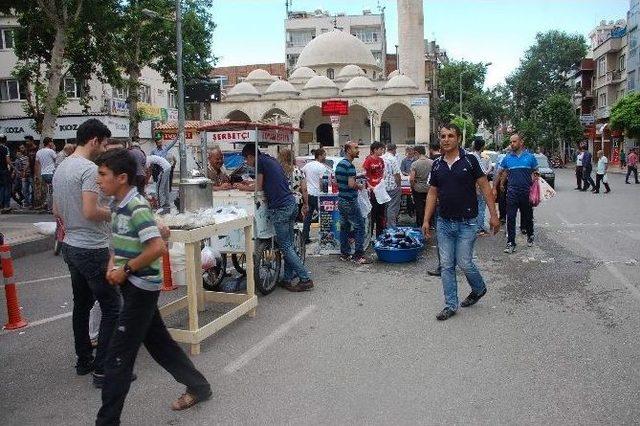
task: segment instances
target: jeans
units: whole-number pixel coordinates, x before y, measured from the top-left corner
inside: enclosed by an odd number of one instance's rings
[[[307,241],[309,239],[310,229],[313,213],[318,210],[318,197],[316,196],[308,195],[308,210],[307,214],[304,218],[302,234],[303,241]]]
[[[170,203],[169,199],[170,191],[169,189],[170,173],[167,169],[167,171],[161,171],[158,176],[157,187],[159,208],[170,208]]]
[[[583,166],[583,186],[582,190],[585,191],[590,187],[588,186],[595,188],[595,183],[591,177],[592,167],[587,167]]]
[[[0,208],[10,208],[11,191],[12,187],[10,173],[7,171],[0,171]]]
[[[638,171],[636,166],[628,166],[628,168],[625,180],[627,182],[629,182],[629,178],[632,173],[633,173],[635,181],[635,183],[639,183],[638,178]]]
[[[276,235],[276,239],[281,252],[284,258],[284,269],[283,280],[290,282],[294,276],[294,271],[301,281],[306,281],[310,280],[309,274],[294,247],[294,226],[298,213],[298,205],[295,203],[276,209],[268,209],[268,215],[269,219],[273,224]]]
[[[349,255],[351,251],[349,243],[349,233],[353,229],[355,237],[355,246],[354,257],[362,256],[364,252],[365,223],[359,207],[357,199],[352,200],[340,197],[338,200],[338,207],[340,215],[340,250],[342,255]]]
[[[595,192],[598,193],[599,193],[600,189],[600,182],[602,182],[605,188],[606,192],[610,192],[610,187],[608,183],[607,182],[603,182],[604,174],[597,174],[596,172],[596,179]]]
[[[26,205],[31,206],[33,203],[33,179],[30,177],[25,177],[27,178],[22,178],[21,185],[22,183],[22,193],[24,197],[25,206]]]
[[[421,228],[423,224],[424,217],[426,205],[427,192],[421,192],[413,191],[413,198],[415,207],[416,221],[416,227]]]
[[[479,193],[477,194],[478,204],[478,215],[477,217],[478,231],[486,231],[485,219],[486,215],[485,216],[486,206],[486,202],[483,194]]]
[[[521,220],[521,227],[529,237],[533,237],[534,233],[533,224],[533,208],[529,200],[529,193],[507,193],[507,237],[508,243],[515,245],[515,225],[517,212],[520,210]]]
[[[392,190],[388,190],[388,193],[391,198],[391,200],[385,204],[386,210],[386,226],[390,228],[396,228],[398,216],[400,211],[401,203],[402,192],[400,186]]]
[[[109,255],[109,249],[85,249],[63,244],[63,257],[70,271],[73,295],[73,309],[72,320],[76,354],[80,362],[90,362],[92,358],[92,348],[89,336],[89,322],[90,312],[97,298],[102,314],[102,318],[100,322],[99,336],[94,365],[96,372],[100,373],[104,372],[104,362],[110,338],[113,332],[120,309],[120,297],[115,287],[110,285],[106,280],[106,274]]]
[[[122,311],[117,321],[117,326],[110,343],[105,365],[105,378],[102,393],[102,406],[97,414],[96,425],[116,425],[120,423],[120,417],[126,397],[130,387],[132,371],[141,343],[145,346],[152,358],[179,382],[187,387],[187,391],[194,394],[200,399],[207,399],[211,393],[210,385],[204,376],[198,371],[185,353],[171,337],[162,319],[157,306],[160,291],[149,291],[140,289],[129,282],[125,282],[121,287],[124,303]]]
[[[473,250],[475,241],[477,237],[477,219],[450,220],[438,216],[436,228],[441,265],[441,273],[446,307],[454,311],[458,309],[458,293],[456,273],[456,265],[461,268],[473,292],[477,294],[484,292],[486,285],[477,267],[473,261]]]
[[[52,210],[53,203],[52,202],[52,182],[53,174],[44,174],[41,175],[43,183],[43,190],[45,191],[44,196],[47,211],[48,210]]]

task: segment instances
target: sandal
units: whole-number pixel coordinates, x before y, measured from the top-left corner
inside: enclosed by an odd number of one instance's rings
[[[187,409],[197,404],[199,401],[198,396],[186,392],[171,404],[171,409],[175,411],[179,411]]]

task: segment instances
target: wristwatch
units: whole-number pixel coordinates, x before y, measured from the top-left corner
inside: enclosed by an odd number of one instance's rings
[[[128,263],[128,262],[123,266],[123,270],[127,276],[131,275],[134,272]]]

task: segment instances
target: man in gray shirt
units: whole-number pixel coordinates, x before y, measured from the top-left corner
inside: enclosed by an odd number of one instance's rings
[[[62,218],[66,231],[63,243],[63,255],[70,271],[74,303],[72,320],[77,360],[76,371],[78,375],[85,375],[93,371],[94,384],[100,383],[104,373],[104,361],[110,338],[113,333],[120,309],[120,298],[117,290],[106,281],[106,273],[110,256],[109,249],[110,242],[109,225],[111,213],[108,207],[101,202],[99,189],[96,182],[98,168],[91,160],[104,151],[111,133],[104,123],[96,119],[89,119],[78,127],[76,139],[77,145],[76,151],[60,164],[53,178],[54,214]],[[89,314],[96,298],[102,312],[96,355],[94,360],[89,335]]]

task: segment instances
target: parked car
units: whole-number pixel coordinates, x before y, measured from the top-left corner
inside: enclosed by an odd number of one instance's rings
[[[548,159],[545,155],[541,154],[535,154],[535,157],[538,163],[539,169],[538,169],[540,176],[544,178],[551,187],[555,189],[555,172],[551,166]]]

